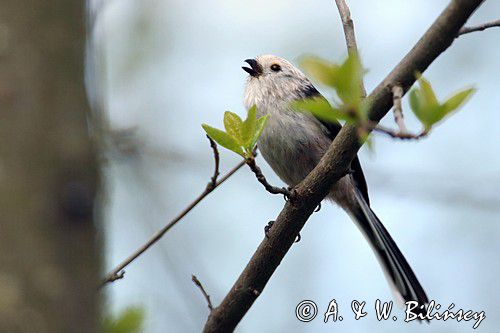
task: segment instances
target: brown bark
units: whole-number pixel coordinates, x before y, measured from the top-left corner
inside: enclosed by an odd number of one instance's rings
[[[344,176],[361,145],[358,138],[357,129],[352,126],[344,126],[330,146],[327,152],[313,171],[296,188],[295,200],[287,202],[267,236],[262,242],[233,286],[220,305],[212,311],[204,327],[204,332],[230,332],[234,329],[261,293],[274,272],[294,242],[296,237],[311,214],[325,196],[334,183]],[[445,9],[412,49],[367,98],[372,102],[369,112],[371,121],[378,122],[392,107],[392,87],[399,84],[406,92],[415,81],[415,71],[424,72],[435,59],[451,45],[459,30],[476,9],[482,4],[483,0],[453,0]]]
[[[48,0],[1,0],[0,5],[0,261],[0,332],[98,332],[98,303],[96,290],[100,260],[97,251],[96,228],[94,218],[94,198],[98,184],[98,175],[96,157],[89,138],[87,125],[88,107],[84,90],[83,61],[85,42],[84,20],[85,16],[84,1]]]

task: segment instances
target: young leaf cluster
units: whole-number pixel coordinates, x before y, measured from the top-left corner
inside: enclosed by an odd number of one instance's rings
[[[319,82],[335,90],[338,99],[331,104],[321,96],[293,103],[296,110],[309,112],[323,121],[334,122],[341,120],[351,123],[364,125],[368,120],[369,103],[363,98],[362,89],[363,77],[365,73],[357,54],[351,54],[342,64],[338,65],[317,57],[311,56],[303,58],[301,63],[306,72]],[[426,133],[436,124],[455,111],[474,93],[476,89],[470,88],[461,90],[443,102],[439,102],[430,82],[417,73],[419,87],[413,88],[409,95],[411,109],[422,124]]]
[[[445,101],[443,103],[439,102],[433,89],[429,81],[424,78],[419,74],[417,74],[419,87],[413,88],[409,95],[410,106],[413,112],[422,124],[425,131],[429,131],[432,127],[448,115],[455,111],[475,92],[474,88],[463,89],[456,93]]]
[[[362,85],[363,78],[365,71],[362,66],[359,57],[355,54],[351,54],[342,64],[338,65],[317,57],[309,56],[302,59],[301,64],[305,71],[322,84],[334,89],[338,97],[339,101],[334,101],[333,106],[324,98],[319,97],[298,102],[294,106],[299,110],[307,110],[323,120],[335,122],[341,120],[352,123],[367,119],[367,105],[363,98]]]
[[[254,156],[253,152],[257,142],[265,126],[268,115],[258,118],[256,115],[256,107],[254,106],[248,110],[247,118],[243,120],[236,114],[229,111],[226,111],[224,115],[224,125],[225,131],[212,127],[206,124],[201,124],[208,136],[221,146],[226,148],[240,155],[246,159],[250,159]]]

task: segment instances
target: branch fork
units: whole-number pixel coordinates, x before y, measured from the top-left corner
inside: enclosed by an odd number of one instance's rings
[[[210,181],[202,193],[171,221],[152,235],[148,241],[142,245],[107,274],[101,282],[100,285],[101,288],[107,284],[123,278],[125,273],[124,269],[155,244],[175,225],[180,221],[195,207],[206,197],[213,191],[230,177],[245,164],[244,159],[221,178],[219,180],[219,169],[220,161],[219,154],[216,143],[212,139],[208,137],[213,152],[215,168],[213,174],[210,179]]]
[[[428,135],[429,131],[428,129],[423,129],[420,133],[416,134],[410,133],[407,128],[405,124],[402,106],[402,99],[404,91],[401,85],[394,85],[391,90],[392,94],[393,102],[393,114],[394,120],[399,130],[394,130],[390,128],[385,127],[381,125],[376,122],[369,122],[365,130],[371,130],[388,135],[389,136],[396,139],[407,140],[418,140]]]
[[[284,195],[286,201],[290,201],[293,199],[294,195],[293,196],[294,191],[284,187],[277,187],[270,184],[267,180],[263,174],[261,169],[257,165],[254,157],[249,157],[251,158],[246,159],[246,163],[255,175],[257,179],[264,187],[269,193],[274,194],[280,194]]]

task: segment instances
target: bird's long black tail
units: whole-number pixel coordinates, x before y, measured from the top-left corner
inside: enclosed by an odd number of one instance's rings
[[[360,228],[368,240],[384,270],[389,283],[391,287],[398,297],[398,301],[417,301],[419,304],[418,310],[414,313],[425,312],[425,306],[428,302],[428,298],[420,283],[403,255],[392,238],[389,233],[367,203],[360,192],[356,190],[356,198],[359,205],[359,209],[350,212]]]

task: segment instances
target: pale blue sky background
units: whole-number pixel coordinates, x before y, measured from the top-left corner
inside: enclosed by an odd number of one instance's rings
[[[212,156],[200,125],[205,122],[220,127],[225,109],[244,115],[242,99],[245,74],[240,68],[244,59],[268,52],[295,61],[303,54],[311,53],[340,62],[346,54],[341,26],[333,0],[299,1],[169,0],[110,0],[101,2],[95,36],[105,65],[101,70],[108,114],[113,129],[136,128],[134,143],[140,145],[138,154],[111,153],[107,171],[109,189],[105,209],[107,270],[132,252],[202,191],[212,171]],[[498,284],[500,243],[500,158],[498,144],[500,140],[500,66],[499,55],[500,28],[462,37],[425,72],[441,98],[464,86],[475,85],[479,90],[466,107],[435,130],[430,137],[419,142],[400,142],[376,135],[374,155],[364,150],[360,154],[370,189],[372,205],[405,254],[431,299],[446,307],[453,302],[460,308],[486,311],[486,319],[477,331],[494,333],[500,325]],[[263,237],[263,228],[283,207],[283,198],[266,193],[245,167],[204,201],[159,243],[127,269],[126,278],[106,287],[107,301],[115,312],[131,305],[143,306],[146,312],[146,332],[199,332],[208,314],[204,299],[189,277],[197,274],[217,305],[226,294]],[[302,233],[302,241],[293,246],[264,291],[238,327],[239,332],[328,332],[335,329],[348,332],[470,332],[473,322],[436,322],[426,325],[402,323],[403,312],[397,309],[398,322],[376,322],[372,309],[375,299],[391,300],[391,294],[376,259],[358,230],[340,209],[324,203],[322,211],[313,215]],[[369,69],[365,83],[369,92],[406,53],[449,1],[351,0],[350,4],[364,66]],[[307,325],[294,318],[295,305],[304,299],[313,299],[323,313],[332,297],[338,301],[344,322],[324,324],[320,316]],[[478,23],[500,18],[500,2],[488,0],[469,22]],[[352,299],[367,300],[369,315],[356,323],[348,308]],[[222,171],[231,168],[239,159],[230,152],[221,151]],[[259,162],[270,181],[279,186],[279,180],[260,157]],[[419,126],[405,102],[408,126],[418,132]],[[393,126],[391,116],[383,120],[386,125]],[[330,92],[318,86],[326,96]]]

